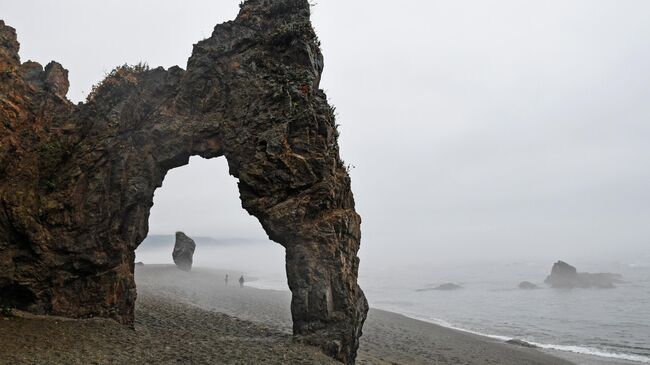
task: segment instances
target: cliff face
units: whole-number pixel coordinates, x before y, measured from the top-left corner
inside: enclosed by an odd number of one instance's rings
[[[136,292],[133,278],[134,250],[145,237],[154,190],[161,185],[167,170],[187,164],[190,156],[226,157],[231,175],[238,178],[242,206],[259,220],[270,238],[286,247],[286,270],[292,297],[293,332],[297,339],[320,347],[329,355],[347,363],[353,363],[367,309],[366,299],[357,283],[360,218],[355,211],[350,180],[339,155],[334,117],[319,83],[323,63],[316,36],[310,24],[308,0],[248,0],[235,20],[217,26],[211,37],[196,44],[186,70],[121,66],[92,91],[86,104],[74,105],[64,98],[68,88],[67,71],[54,61],[44,68],[35,62],[20,63],[15,31],[0,21],[0,253],[0,303],[36,312],[78,317],[101,316],[132,324]]]

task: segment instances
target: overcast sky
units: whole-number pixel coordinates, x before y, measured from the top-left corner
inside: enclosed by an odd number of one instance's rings
[[[650,1],[544,0],[350,1],[320,0],[313,9],[313,22],[324,47],[325,69],[322,85],[340,115],[342,159],[352,164],[353,188],[362,220],[362,265],[382,265],[390,261],[437,262],[461,257],[508,258],[548,257],[569,259],[584,256],[650,258]],[[18,30],[22,60],[32,59],[45,64],[54,58],[70,70],[70,100],[79,101],[116,65],[144,61],[153,66],[185,65],[194,43],[210,35],[215,24],[235,18],[240,0],[55,1],[0,0],[0,17]],[[169,233],[181,228],[189,234],[222,237],[264,237],[260,225],[240,208],[235,179],[228,176],[225,161],[194,158],[190,165],[171,171],[156,195],[150,223],[152,233]]]

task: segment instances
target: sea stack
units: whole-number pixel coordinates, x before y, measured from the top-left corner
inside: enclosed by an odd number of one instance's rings
[[[621,282],[622,280],[622,276],[618,274],[608,273],[579,273],[576,268],[563,261],[558,261],[553,265],[551,273],[545,280],[544,282],[554,288],[588,288],[592,287],[603,288],[614,288],[614,283]]]
[[[184,233],[179,231],[180,232],[176,232],[176,236],[174,248],[172,255],[174,262],[179,269],[185,271],[191,271],[192,266],[193,262],[193,256],[195,249],[196,245],[194,241]]]

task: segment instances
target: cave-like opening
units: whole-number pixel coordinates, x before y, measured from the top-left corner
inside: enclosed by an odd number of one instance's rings
[[[188,164],[170,170],[165,176],[162,187],[157,189],[154,196],[154,204],[150,211],[148,235],[136,251],[136,262],[155,264],[172,264],[172,253],[175,231],[181,231],[193,238],[197,246],[194,255],[194,267],[198,267],[243,272],[251,276],[250,284],[256,286],[271,287],[275,289],[287,289],[285,267],[285,251],[282,246],[270,240],[256,218],[250,215],[242,208],[236,179],[229,175],[226,158],[215,158],[207,159],[193,155]]]
[[[155,191],[154,202],[149,218],[149,234],[136,250],[135,280],[139,298],[148,298],[162,296],[244,319],[279,326],[287,332],[291,332],[290,294],[285,271],[285,250],[283,246],[270,240],[257,219],[249,214],[242,208],[236,179],[229,175],[226,158],[215,158],[207,159],[196,156],[191,158],[188,164],[169,170],[164,179],[162,186]],[[196,242],[191,272],[184,272],[175,267],[172,258],[176,231],[182,231]],[[246,290],[241,290],[238,278],[244,276]],[[262,292],[256,289],[274,289],[274,292]],[[259,300],[259,295],[264,295],[264,301]]]

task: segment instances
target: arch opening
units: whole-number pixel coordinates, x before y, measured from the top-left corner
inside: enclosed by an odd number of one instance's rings
[[[204,158],[192,156],[188,164],[168,170],[161,186],[154,193],[153,205],[150,211],[148,235],[135,251],[135,267],[134,274],[138,296],[162,296],[181,301],[187,301],[206,310],[214,310],[240,318],[272,326],[291,333],[292,325],[290,306],[291,296],[287,282],[285,267],[285,247],[270,240],[256,218],[250,215],[242,208],[236,179],[229,175],[225,158]],[[191,272],[185,272],[175,267],[172,258],[176,231],[185,232],[196,244]],[[241,275],[245,278],[244,286],[259,289],[272,289],[275,291],[262,293],[257,291],[240,290],[238,280]]]
[[[248,273],[256,280],[251,285],[284,290],[288,290],[285,267],[285,250],[283,246],[270,240],[257,219],[242,208],[236,179],[229,175],[226,158],[220,157],[206,159],[199,156],[192,156],[187,165],[171,169],[166,175],[161,186],[154,193],[153,205],[150,211],[148,235],[136,250],[136,262],[163,264],[171,264],[175,231],[181,231],[193,238],[197,245],[194,255],[194,267],[200,267]]]

